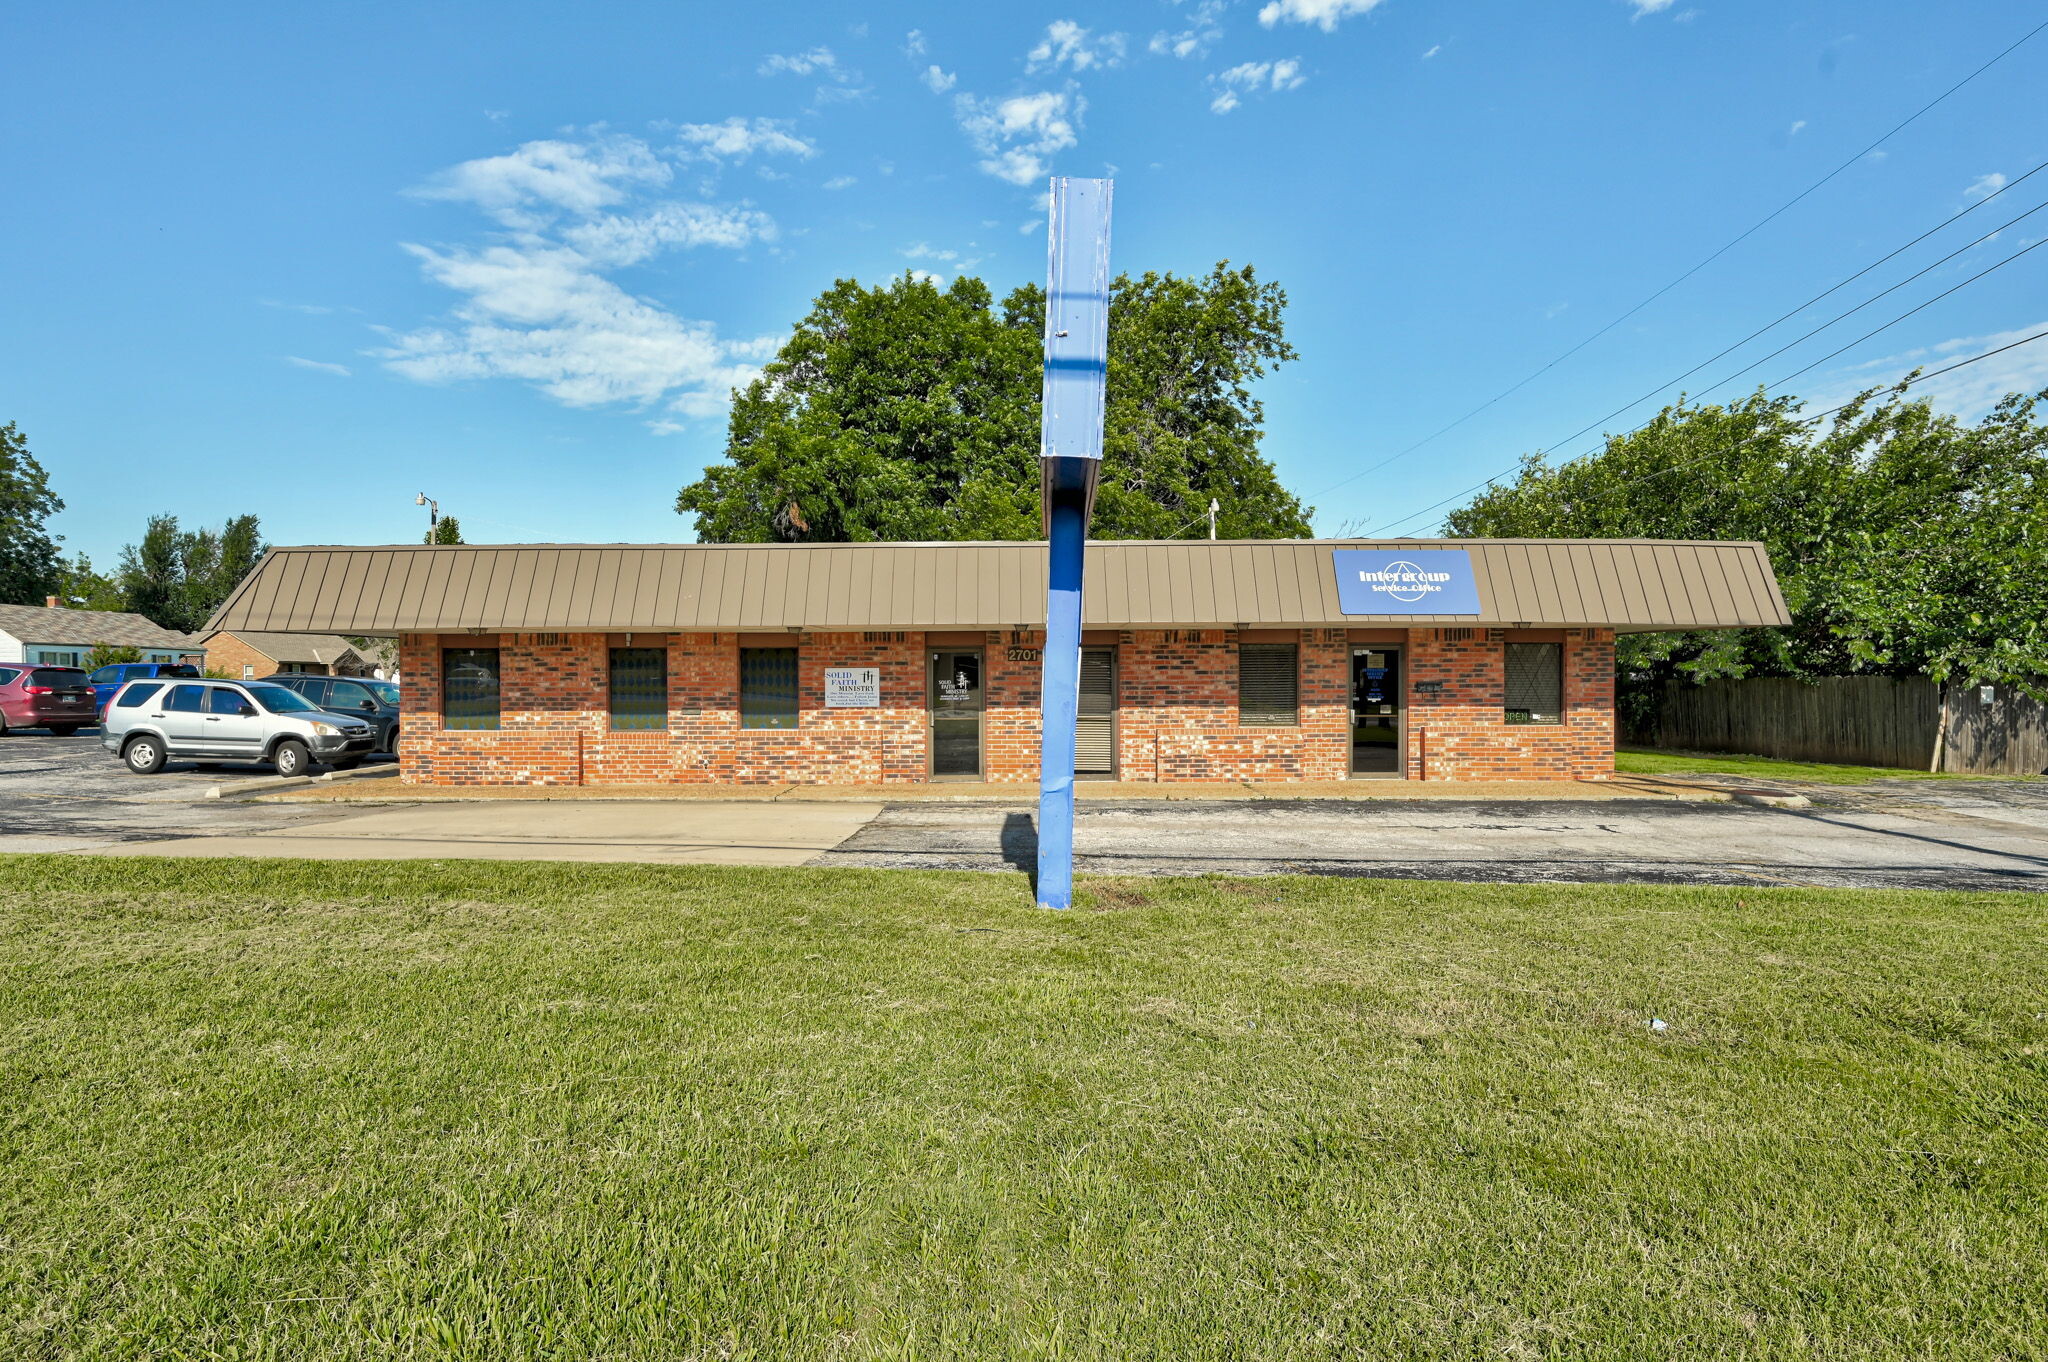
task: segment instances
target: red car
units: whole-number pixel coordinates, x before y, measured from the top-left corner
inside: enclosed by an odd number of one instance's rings
[[[81,727],[96,723],[94,693],[82,668],[8,663],[0,665],[0,736],[15,728],[44,728],[58,736],[69,736]]]

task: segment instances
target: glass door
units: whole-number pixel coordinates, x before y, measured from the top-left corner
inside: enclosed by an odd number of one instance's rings
[[[1360,649],[1355,649],[1352,657],[1351,702],[1352,747],[1351,772],[1356,777],[1404,778],[1401,657],[1397,649]]]
[[[930,653],[930,755],[932,778],[977,779],[982,776],[983,684],[982,655],[980,651],[941,650]]]

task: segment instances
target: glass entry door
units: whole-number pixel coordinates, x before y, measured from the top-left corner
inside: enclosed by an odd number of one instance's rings
[[[982,774],[982,749],[984,700],[982,658],[980,650],[940,650],[930,653],[930,693],[929,697],[931,773],[933,778],[979,778]]]
[[[1354,649],[1352,660],[1351,701],[1352,748],[1351,771],[1354,776],[1404,778],[1401,656],[1397,649]]]

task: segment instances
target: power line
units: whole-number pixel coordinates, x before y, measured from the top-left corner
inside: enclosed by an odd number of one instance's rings
[[[1592,343],[1694,275],[1821,188],[1984,73],[2048,26],[2048,21],[2043,21],[1842,163],[1706,257],[1560,355],[1460,417],[1368,469],[1311,495],[1318,498],[1430,443],[1509,396]]]
[[[1543,447],[1552,449],[1569,443],[1712,364],[1913,247],[2047,168],[2046,160],[2013,181],[1972,204],[1879,259],[1795,307],[1679,375],[1655,387],[1604,416]],[[1890,293],[2004,231],[2025,218],[2048,207],[2048,199],[1913,274],[1750,365],[1751,369],[1797,345]],[[1746,372],[1747,368],[1720,381],[1725,382]]]
[[[1902,381],[1894,386],[1898,389],[1904,389],[1912,387],[1956,370],[1992,357],[2023,345],[2048,337],[2048,330],[2044,330],[2021,339],[1993,349],[1982,354],[1951,364],[1940,369],[1923,373]],[[1461,498],[1482,490],[1493,485],[1513,470],[1508,470],[1471,487],[1443,499],[1438,502],[1376,528],[1382,530],[1391,529],[1428,513]],[[1675,465],[1652,474],[1645,475],[1641,478],[1628,480],[1612,485],[1616,488],[1629,485],[1633,482],[1643,480],[1648,477],[1659,476],[1714,456],[1710,454],[1704,456],[1700,459],[1691,460],[1684,463]],[[1845,409],[1853,403],[1854,399],[1840,404],[1808,418],[1802,418],[1798,424],[1808,424],[1816,422]],[[1560,469],[1596,451],[1589,450],[1559,466]],[[1627,433],[1634,434],[1646,427],[1649,423],[1644,424]],[[1366,538],[1375,537],[1370,531],[1358,537]],[[1740,441],[1733,447],[1738,448],[1748,441]],[[1796,374],[1779,381],[1781,383],[1797,376]],[[2048,241],[2034,243],[2037,245],[2048,244]],[[1851,347],[1855,344],[1861,342],[1851,342]],[[1886,323],[1887,327],[1893,323]],[[2028,247],[2029,251],[2034,248]]]

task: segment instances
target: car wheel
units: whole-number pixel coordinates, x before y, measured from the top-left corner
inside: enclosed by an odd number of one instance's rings
[[[9,731],[4,715],[4,713],[0,713],[0,736],[6,736]]]
[[[81,725],[61,724],[48,725],[48,731],[53,735],[59,737],[69,737],[75,735]]]
[[[279,776],[289,778],[307,774],[311,764],[310,752],[304,743],[294,740],[286,740],[278,745],[273,755],[275,770]]]
[[[123,760],[130,770],[137,774],[148,775],[160,772],[166,763],[166,752],[160,739],[147,735],[131,739],[122,750]]]

